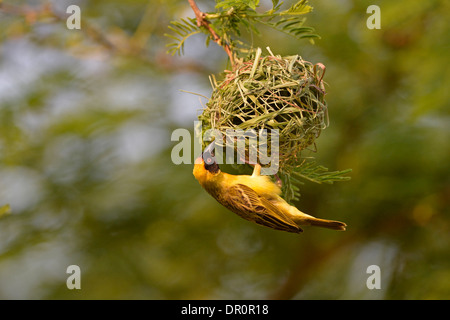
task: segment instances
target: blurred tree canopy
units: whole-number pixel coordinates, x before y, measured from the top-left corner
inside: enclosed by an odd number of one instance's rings
[[[188,40],[183,57],[166,55],[169,21],[193,15],[187,1],[138,0],[60,1],[4,0],[0,2],[0,299],[446,299],[450,298],[450,187],[449,24],[450,4],[444,0],[416,1],[309,1],[315,10],[307,16],[307,22],[322,38],[313,45],[306,40],[298,41],[270,29],[261,28],[262,36],[242,34],[254,47],[270,46],[276,55],[298,54],[312,62],[325,64],[330,125],[317,141],[317,153],[311,154],[332,170],[352,168],[352,180],[332,185],[304,184],[297,207],[313,215],[347,222],[346,233],[308,228],[302,235],[288,234],[249,223],[218,205],[198,184],[192,175],[192,165],[174,165],[171,160],[171,132],[178,127],[194,131],[193,124],[205,101],[180,89],[208,96],[212,93],[208,75],[227,69],[227,56],[214,42],[206,49],[201,35]],[[78,265],[81,270],[81,290],[69,290],[66,285],[68,265]],[[78,5],[81,10],[81,30],[66,28],[67,6]],[[381,29],[367,29],[367,6],[374,4],[381,8]],[[368,266],[377,264],[381,271],[381,289],[367,289]],[[203,11],[213,10],[213,1],[197,1]]]

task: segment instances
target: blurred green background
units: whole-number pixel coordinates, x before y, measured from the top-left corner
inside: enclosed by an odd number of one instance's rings
[[[331,170],[353,169],[352,180],[329,185],[303,184],[298,208],[315,216],[347,222],[347,232],[308,228],[300,235],[268,229],[246,221],[223,208],[202,189],[192,175],[192,165],[174,165],[171,161],[171,132],[178,127],[193,131],[193,123],[206,100],[179,89],[210,96],[211,90],[208,75],[221,73],[227,66],[225,53],[213,43],[206,49],[201,34],[187,41],[184,57],[166,55],[168,22],[193,14],[186,1],[138,0],[60,1],[1,1],[0,9],[0,206],[10,204],[11,213],[0,216],[0,299],[450,299],[450,156],[449,1],[414,1],[310,1],[314,9],[306,22],[322,37],[313,45],[307,41],[298,41],[271,30],[262,29],[263,37],[249,35],[248,41],[263,48],[270,46],[276,55],[300,54],[306,61],[325,63],[330,125],[317,141],[316,160]],[[81,7],[81,30],[67,30],[65,9],[73,3]],[[374,3],[381,8],[381,30],[368,30],[366,8]],[[69,290],[66,286],[68,265],[81,267],[81,290]],[[381,289],[368,290],[366,267],[377,264],[381,270]],[[197,1],[201,10],[213,10],[214,1]]]

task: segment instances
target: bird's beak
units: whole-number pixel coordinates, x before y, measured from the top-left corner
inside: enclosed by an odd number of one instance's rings
[[[212,155],[213,155],[215,146],[215,142],[214,141],[212,142],[204,149],[203,153],[208,153]]]
[[[212,142],[205,148],[202,154],[203,160],[204,160],[206,164],[210,165],[214,163],[215,163],[214,152],[215,154],[215,142]]]

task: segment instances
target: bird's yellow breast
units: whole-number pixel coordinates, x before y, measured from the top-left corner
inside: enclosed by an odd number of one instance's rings
[[[269,198],[274,197],[281,194],[281,189],[267,176],[261,176],[239,175],[231,175],[224,173],[224,176],[230,181],[228,182],[230,185],[237,184],[242,184],[247,186],[254,190],[258,195],[263,196]]]

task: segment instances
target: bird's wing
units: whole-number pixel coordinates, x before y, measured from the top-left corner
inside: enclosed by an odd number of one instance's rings
[[[227,202],[229,209],[246,219],[274,229],[297,233],[304,231],[294,222],[277,208],[269,201],[263,197],[259,196],[253,189],[243,184],[237,184],[228,188],[227,197],[228,197]]]

